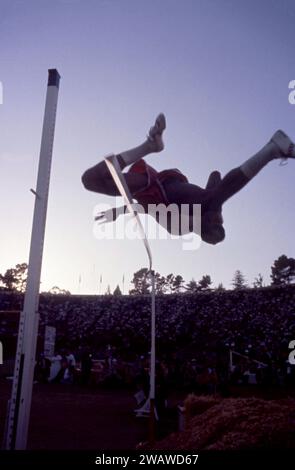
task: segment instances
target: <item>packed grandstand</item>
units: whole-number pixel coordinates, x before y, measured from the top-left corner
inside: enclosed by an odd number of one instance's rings
[[[260,385],[290,385],[295,383],[295,367],[288,362],[290,340],[295,339],[295,285],[210,292],[192,294],[158,295],[156,300],[157,322],[157,372],[172,386],[180,386],[190,391],[225,390],[228,383],[242,384],[247,382]],[[150,297],[137,295],[80,296],[74,295],[46,295],[40,297],[40,323],[38,343],[38,356],[43,352],[45,325],[56,327],[56,353],[63,355],[70,350],[79,363],[87,351],[94,362],[103,364],[100,381],[111,376],[120,384],[131,383],[148,360],[150,344]],[[5,348],[6,359],[14,357],[18,328],[18,314],[9,312],[21,310],[23,294],[1,291],[0,296],[0,336]]]

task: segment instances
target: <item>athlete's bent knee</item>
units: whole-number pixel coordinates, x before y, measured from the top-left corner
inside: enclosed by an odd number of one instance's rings
[[[86,170],[82,176],[81,179],[83,185],[87,190],[99,192],[103,190],[103,186],[101,182],[98,178],[94,179],[92,174],[91,174],[89,170]]]
[[[215,245],[221,242],[225,239],[225,231],[222,225],[218,226],[216,226],[211,228],[211,230],[205,231],[207,230],[202,230],[202,234],[201,236],[202,240],[209,244]]]

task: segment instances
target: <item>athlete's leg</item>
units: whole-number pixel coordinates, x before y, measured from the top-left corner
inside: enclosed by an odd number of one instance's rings
[[[209,176],[205,189],[212,189],[216,187],[221,181],[221,175],[219,171],[213,171]]]
[[[266,164],[275,158],[282,156],[276,143],[271,141],[266,145],[261,150],[239,167],[232,170],[217,184],[212,185],[210,179],[205,190],[196,185],[178,182],[169,181],[165,184],[165,188],[169,201],[181,204],[189,203],[187,204],[201,203],[202,205],[207,204],[212,200],[212,205],[219,206],[234,194],[244,187]]]
[[[219,207],[228,199],[241,189],[268,163],[272,160],[279,158],[295,158],[295,147],[291,140],[281,131],[277,131],[269,142],[258,152],[239,167],[232,170],[221,180],[218,172],[211,174],[205,190],[196,185],[177,181],[172,179],[164,182],[164,186],[169,202],[179,204],[202,204],[202,207],[214,210]]]
[[[272,160],[278,158],[295,158],[295,146],[287,136],[282,131],[278,131],[267,145],[264,146],[261,150],[239,167],[232,170],[215,186],[212,188],[210,183],[208,188],[203,189],[195,185],[174,181],[167,181],[164,185],[169,202],[179,204],[201,204],[202,208],[202,238],[210,243],[216,243],[222,240],[225,235],[222,226],[221,208],[223,203],[244,187],[264,166]]]
[[[166,194],[168,199],[170,203],[174,203],[178,205],[183,204],[203,204],[211,199],[212,191],[220,184],[221,180],[221,176],[219,171],[213,171],[209,176],[205,189],[202,188],[194,184],[182,182],[177,179],[171,178],[163,183]]]
[[[218,187],[212,192],[208,201],[208,208],[211,210],[218,210],[226,200],[227,200],[243,188],[252,178],[247,177],[240,167],[239,167],[232,170],[228,173],[225,176],[221,181]]]
[[[196,185],[186,183],[171,179],[164,183],[164,188],[168,199],[171,205],[173,203],[178,205],[185,204],[189,204],[190,224],[190,231],[195,231],[196,224],[194,220],[195,212],[193,209],[194,204],[201,204],[201,239],[211,244],[216,244],[224,240],[225,236],[225,232],[223,226],[223,220],[221,212],[221,205],[211,209],[210,204],[215,191],[214,186],[220,183],[220,176],[219,172],[214,172],[210,176],[205,190]]]
[[[218,173],[216,177],[217,184],[211,185],[211,177],[205,190],[196,185],[172,180],[165,181],[164,186],[169,202],[179,204],[202,204],[202,213],[206,211],[218,211],[223,203],[246,185],[267,163],[276,158],[295,158],[295,153],[293,145],[289,138],[279,131],[273,137],[269,143],[264,146],[261,150],[239,167],[232,170],[218,183]]]
[[[172,179],[172,178],[162,183],[163,184],[167,197],[170,204],[176,204],[179,206],[182,204],[187,204],[191,205],[196,204],[203,204],[207,201],[211,194],[211,190],[204,189],[194,184],[179,181],[178,179]]]
[[[155,123],[150,130],[146,141],[142,144],[134,148],[117,155],[121,170],[151,153],[163,150],[164,146],[162,138],[162,134],[166,126],[166,122],[163,114],[160,114],[157,118]],[[103,161],[86,171],[82,176],[82,182],[86,189],[96,192],[112,196],[116,196],[120,194],[110,174],[105,161]],[[135,193],[145,188],[148,182],[147,176],[143,174],[125,173],[124,176],[127,184],[130,190],[131,194]]]
[[[284,159],[291,158],[295,158],[294,144],[291,141],[282,131],[277,131],[269,142],[258,152],[239,167],[232,170],[221,180],[220,184],[216,186],[214,192],[211,196],[211,202],[209,202],[209,208],[213,210],[219,207],[227,200],[243,188],[247,184],[272,160],[280,158]]]

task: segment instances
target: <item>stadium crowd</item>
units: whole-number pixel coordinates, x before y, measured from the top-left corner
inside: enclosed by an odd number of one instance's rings
[[[199,390],[203,392],[226,388],[227,383],[241,384],[246,383],[272,385],[295,384],[295,371],[288,361],[290,341],[295,339],[295,285],[287,286],[189,294],[158,295],[156,300],[157,322],[157,367],[158,381],[175,386],[180,385],[189,390]],[[40,304],[39,352],[42,353],[42,343],[46,325],[55,326],[57,331],[56,350],[64,362],[64,368],[70,370],[69,382],[74,381],[73,360],[69,368],[65,358],[71,354],[79,366],[79,372],[84,382],[88,382],[93,363],[97,380],[116,384],[140,382],[144,388],[147,382],[147,377],[150,337],[150,296],[91,296],[41,295]],[[21,310],[23,295],[5,292],[0,292],[0,310]],[[10,324],[8,315],[0,318],[0,337],[5,345],[5,338],[17,337],[15,323]],[[229,364],[230,350],[235,351]]]

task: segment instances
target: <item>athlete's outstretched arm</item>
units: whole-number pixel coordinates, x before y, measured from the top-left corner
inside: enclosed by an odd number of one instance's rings
[[[118,207],[117,207],[98,213],[95,217],[95,221],[98,221],[99,224],[105,224],[103,223],[113,222],[121,215],[129,214],[129,211],[126,205]],[[145,208],[140,204],[136,203],[135,203],[131,205],[137,213],[145,214],[146,212]]]

